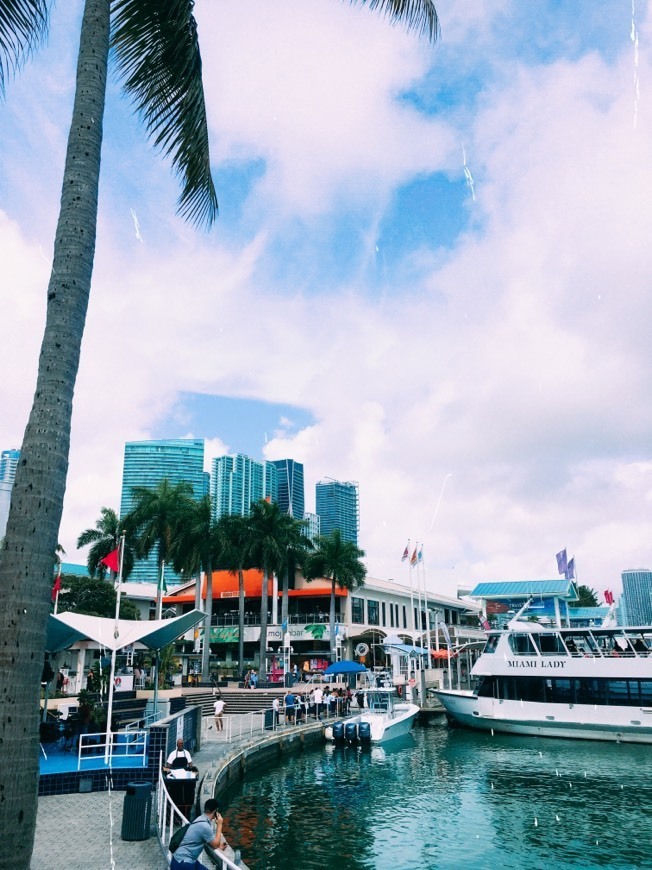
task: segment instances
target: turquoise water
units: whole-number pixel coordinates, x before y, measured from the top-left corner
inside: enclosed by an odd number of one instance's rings
[[[243,859],[254,870],[402,870],[406,868],[555,868],[652,868],[652,747],[521,737],[448,729],[444,724],[415,728],[410,735],[385,746],[364,750],[332,747],[285,757],[279,764],[253,770],[223,800],[227,838],[241,846]]]

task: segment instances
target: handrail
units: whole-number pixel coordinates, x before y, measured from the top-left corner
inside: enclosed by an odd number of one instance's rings
[[[158,838],[169,862],[171,857],[168,847],[171,838],[176,828],[188,824],[189,821],[172,800],[167,789],[161,765],[157,787],[157,832]],[[216,867],[220,870],[242,870],[242,864],[237,864],[221,850],[204,846],[205,851],[199,856],[199,862],[204,866]],[[206,866],[205,859],[212,863]]]
[[[80,734],[78,748],[78,771],[82,763],[88,761],[97,762],[98,758],[97,753],[104,754],[107,764],[111,765],[114,757],[124,758],[129,757],[136,759],[142,759],[142,766],[145,767],[147,762],[147,731],[143,730],[136,731],[109,732],[108,744],[106,732]],[[128,737],[129,739],[116,742],[114,738],[118,738],[122,735]],[[93,754],[83,752],[84,750],[94,750]]]

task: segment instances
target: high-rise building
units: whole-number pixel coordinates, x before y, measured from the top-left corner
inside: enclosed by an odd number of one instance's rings
[[[326,536],[336,528],[340,530],[343,539],[357,544],[359,527],[359,501],[358,484],[354,482],[341,482],[333,480],[326,480],[316,483],[316,513],[320,516],[321,535]]]
[[[8,517],[11,498],[11,493],[15,477],[16,469],[20,455],[20,451],[15,449],[4,450],[0,454],[0,539],[5,534]]]
[[[270,462],[258,462],[242,454],[213,458],[210,488],[214,515],[216,519],[224,515],[233,515],[248,516],[251,504],[264,498],[268,498],[273,502],[278,501],[278,474],[276,466]]]
[[[277,460],[272,463],[278,471],[278,504],[282,511],[299,520],[303,519],[305,508],[303,464],[290,459]]]
[[[307,525],[306,525],[305,535],[314,543],[321,534],[320,518],[317,514],[305,512],[303,518]]]
[[[172,439],[154,441],[132,442],[125,443],[121,505],[120,512],[123,517],[134,508],[135,502],[132,489],[139,486],[154,488],[165,478],[173,485],[183,482],[191,483],[194,498],[198,499],[208,492],[208,475],[203,471],[204,457],[204,441],[191,439]],[[158,571],[158,555],[155,547],[147,559],[137,561],[129,578],[133,582],[156,582]],[[166,566],[165,572],[166,582],[178,582],[181,578]]]
[[[626,624],[630,626],[652,625],[652,571],[648,569],[633,569],[622,572],[623,596],[621,600],[624,605],[624,612]]]

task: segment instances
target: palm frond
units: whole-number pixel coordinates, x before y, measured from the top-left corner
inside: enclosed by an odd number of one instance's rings
[[[431,42],[436,42],[440,34],[439,21],[435,5],[431,0],[350,0],[351,4],[362,3],[369,6],[372,10],[377,9],[394,22],[406,24],[407,28],[426,35]]]
[[[4,94],[5,84],[7,76],[18,69],[29,54],[47,35],[49,20],[49,0],[0,0],[0,94]]]
[[[218,213],[218,203],[210,168],[208,129],[202,79],[202,67],[195,19],[192,14],[193,0],[115,0],[111,43],[125,91],[134,99],[137,109],[155,146],[171,159],[174,170],[180,178],[182,190],[177,206],[180,215],[194,224],[210,226]]]

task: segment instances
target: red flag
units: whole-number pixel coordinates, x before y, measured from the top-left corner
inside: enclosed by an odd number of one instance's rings
[[[610,590],[606,590],[604,593],[605,601],[607,605],[612,605],[614,602],[614,598],[613,594]]]
[[[415,549],[412,556],[410,560],[410,564],[414,565],[417,561],[417,550],[415,547]]]
[[[119,548],[116,549],[100,560],[100,564],[104,565],[117,574],[119,571]]]
[[[51,596],[51,600],[53,604],[56,600],[57,596],[61,589],[61,577],[59,572],[54,582],[52,589]]]

